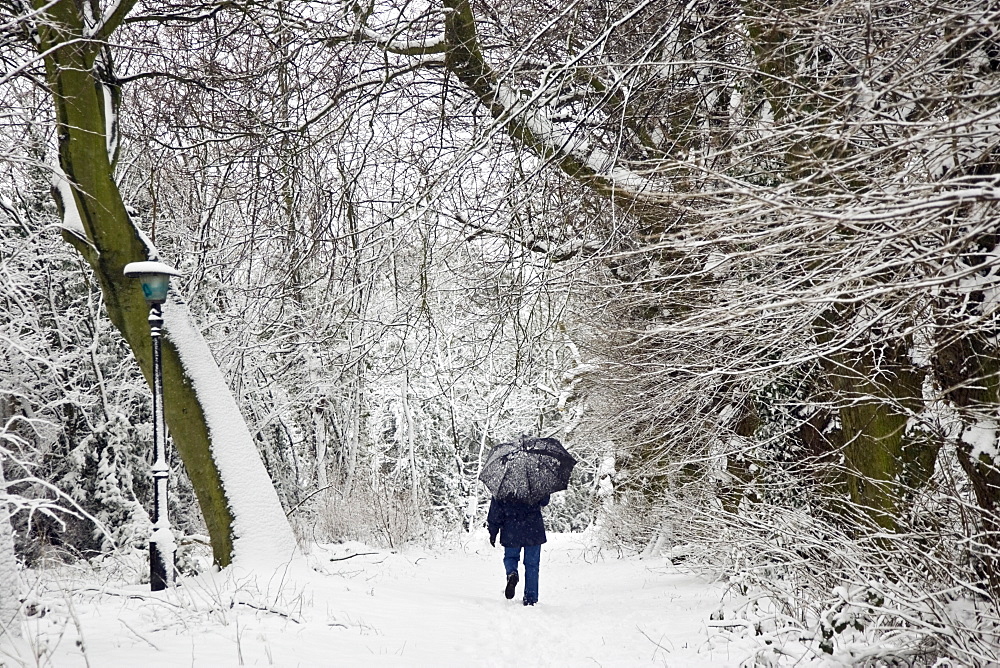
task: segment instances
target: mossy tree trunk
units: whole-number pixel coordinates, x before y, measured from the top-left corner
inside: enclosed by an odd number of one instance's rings
[[[820,360],[841,424],[834,447],[843,452],[845,481],[850,501],[880,527],[893,532],[898,528],[898,519],[909,490],[924,485],[932,476],[940,444],[919,430],[908,429],[910,418],[921,411],[924,372],[910,361],[909,353],[913,342],[908,338],[880,341],[877,328],[859,335],[852,341],[844,341],[842,334],[855,329],[850,325],[860,310],[851,294],[843,294],[840,302],[829,308],[814,322],[814,337],[823,352]],[[814,93],[815,83],[800,75],[803,52],[810,43],[809,20],[796,24],[792,17],[801,10],[812,11],[813,6],[801,0],[781,0],[775,5],[746,0],[746,20],[761,85],[776,122],[792,123],[801,118],[803,139],[791,144],[783,160],[788,179],[799,182],[803,194],[853,187],[861,191],[869,185],[857,170],[840,168],[856,155],[850,142],[832,140],[821,131],[809,132],[811,117],[818,125],[826,116],[836,116],[837,98]],[[786,21],[773,20],[780,14]]]
[[[828,381],[833,390],[841,425],[839,436],[844,459],[847,489],[851,502],[883,529],[895,531],[909,492],[926,484],[933,472],[940,443],[928,438],[918,429],[910,429],[910,418],[921,411],[924,373],[913,365],[908,354],[911,343],[908,339],[876,343],[862,339],[824,355],[821,360]],[[816,322],[816,338],[821,345],[833,342],[837,332],[847,329],[857,307],[853,305],[839,305],[826,311]]]
[[[38,49],[45,62],[47,79],[54,105],[60,167],[68,183],[59,197],[64,214],[64,237],[85,256],[100,284],[109,317],[128,342],[148,382],[151,378],[152,358],[147,305],[137,281],[123,277],[123,268],[130,262],[154,259],[155,252],[129,217],[113,173],[113,159],[109,154],[107,111],[116,108],[106,40],[136,2],[125,0],[112,7],[109,14],[99,21],[86,16],[93,6],[70,0],[48,1],[36,0]],[[183,364],[168,321],[163,347],[164,401],[166,422],[194,489],[209,533],[216,564],[227,566],[233,557],[234,540],[231,492],[225,488],[206,419],[206,408],[196,391],[190,371]],[[250,442],[250,454],[257,455]]]

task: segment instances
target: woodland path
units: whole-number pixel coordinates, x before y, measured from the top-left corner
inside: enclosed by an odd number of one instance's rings
[[[504,600],[502,550],[490,546],[483,530],[458,545],[431,550],[410,548],[390,553],[355,542],[314,546],[308,558],[312,566],[265,582],[233,571],[187,579],[176,590],[152,595],[144,585],[115,586],[106,573],[62,583],[73,595],[46,594],[50,613],[29,623],[36,646],[47,646],[46,659],[37,664],[70,667],[138,666],[144,668],[196,666],[408,667],[600,666],[604,667],[671,666],[688,668],[738,666],[751,650],[740,641],[728,642],[710,628],[710,615],[719,608],[724,586],[672,567],[664,559],[644,561],[586,547],[580,535],[552,535],[542,551],[539,606],[524,608],[519,598]]]

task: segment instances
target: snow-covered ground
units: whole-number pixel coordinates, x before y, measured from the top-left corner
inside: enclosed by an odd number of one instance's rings
[[[314,546],[308,558],[310,569],[300,565],[266,580],[233,570],[183,580],[176,589],[151,594],[147,585],[123,584],[136,573],[74,569],[47,572],[37,585],[23,645],[6,649],[0,660],[4,666],[123,666],[149,668],[184,666],[605,666],[738,666],[753,649],[740,641],[728,643],[712,630],[711,614],[719,608],[724,587],[658,560],[642,561],[590,546],[586,535],[551,535],[542,552],[539,606],[523,608],[519,595],[511,602],[503,598],[502,549],[490,547],[483,531],[449,547],[387,551],[356,543]]]

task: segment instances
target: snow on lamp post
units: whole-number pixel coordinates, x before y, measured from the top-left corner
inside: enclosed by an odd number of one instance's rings
[[[163,410],[163,389],[161,359],[161,337],[163,322],[161,308],[166,299],[171,276],[181,276],[178,272],[166,264],[148,261],[131,263],[124,268],[124,276],[131,278],[138,278],[141,283],[145,299],[149,307],[149,321],[153,358],[152,376],[154,461],[151,472],[154,483],[153,524],[149,542],[150,570],[150,586],[152,591],[162,590],[174,583],[174,566],[176,547],[169,523],[167,509],[167,488],[169,469],[166,460],[166,429]]]

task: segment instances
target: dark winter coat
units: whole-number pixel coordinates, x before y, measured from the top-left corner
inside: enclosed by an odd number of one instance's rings
[[[494,498],[491,502],[487,518],[487,526],[492,541],[499,533],[501,545],[505,547],[520,547],[538,545],[545,543],[546,538],[541,508],[549,503],[549,496],[545,496],[539,503],[531,505],[524,504],[513,501],[505,501]]]

